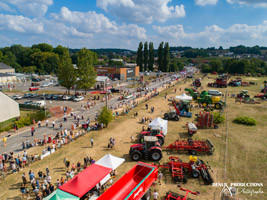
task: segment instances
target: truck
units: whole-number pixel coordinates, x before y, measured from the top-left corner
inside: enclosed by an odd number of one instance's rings
[[[151,185],[157,180],[158,174],[158,169],[156,166],[140,162],[138,162],[134,167],[123,176],[107,190],[96,200],[140,200],[145,194]]]

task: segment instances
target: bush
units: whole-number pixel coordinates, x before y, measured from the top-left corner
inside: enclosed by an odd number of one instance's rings
[[[225,117],[219,113],[215,112],[211,114],[215,115],[214,116],[214,123],[217,124],[223,123],[225,121]]]
[[[255,126],[257,122],[256,121],[255,119],[248,117],[238,117],[234,119],[233,122],[238,124],[242,124],[250,126]]]

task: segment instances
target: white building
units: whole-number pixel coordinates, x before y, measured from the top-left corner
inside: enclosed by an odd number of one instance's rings
[[[19,117],[20,116],[19,105],[18,103],[6,95],[4,93],[0,92],[0,122],[2,122],[10,119],[15,117]]]

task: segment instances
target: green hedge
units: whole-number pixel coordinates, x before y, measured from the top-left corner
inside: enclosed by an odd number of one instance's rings
[[[255,126],[257,123],[255,119],[248,117],[238,117],[233,120],[234,123],[246,125],[251,126]]]

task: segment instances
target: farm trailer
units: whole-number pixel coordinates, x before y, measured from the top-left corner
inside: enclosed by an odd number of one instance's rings
[[[186,192],[186,194],[185,195],[181,195],[177,193],[171,192],[171,191],[167,193],[166,192],[166,196],[164,200],[192,200],[194,199],[188,198],[187,197],[189,194],[190,193],[194,195],[198,195],[201,193],[197,192],[199,191],[193,192],[187,189],[182,188],[179,184],[178,186],[180,189],[181,190]]]
[[[142,198],[142,197],[153,183],[157,180],[158,172],[158,168],[155,166],[148,164],[140,162],[138,162],[135,166],[122,177],[115,183],[96,200],[138,200]]]

